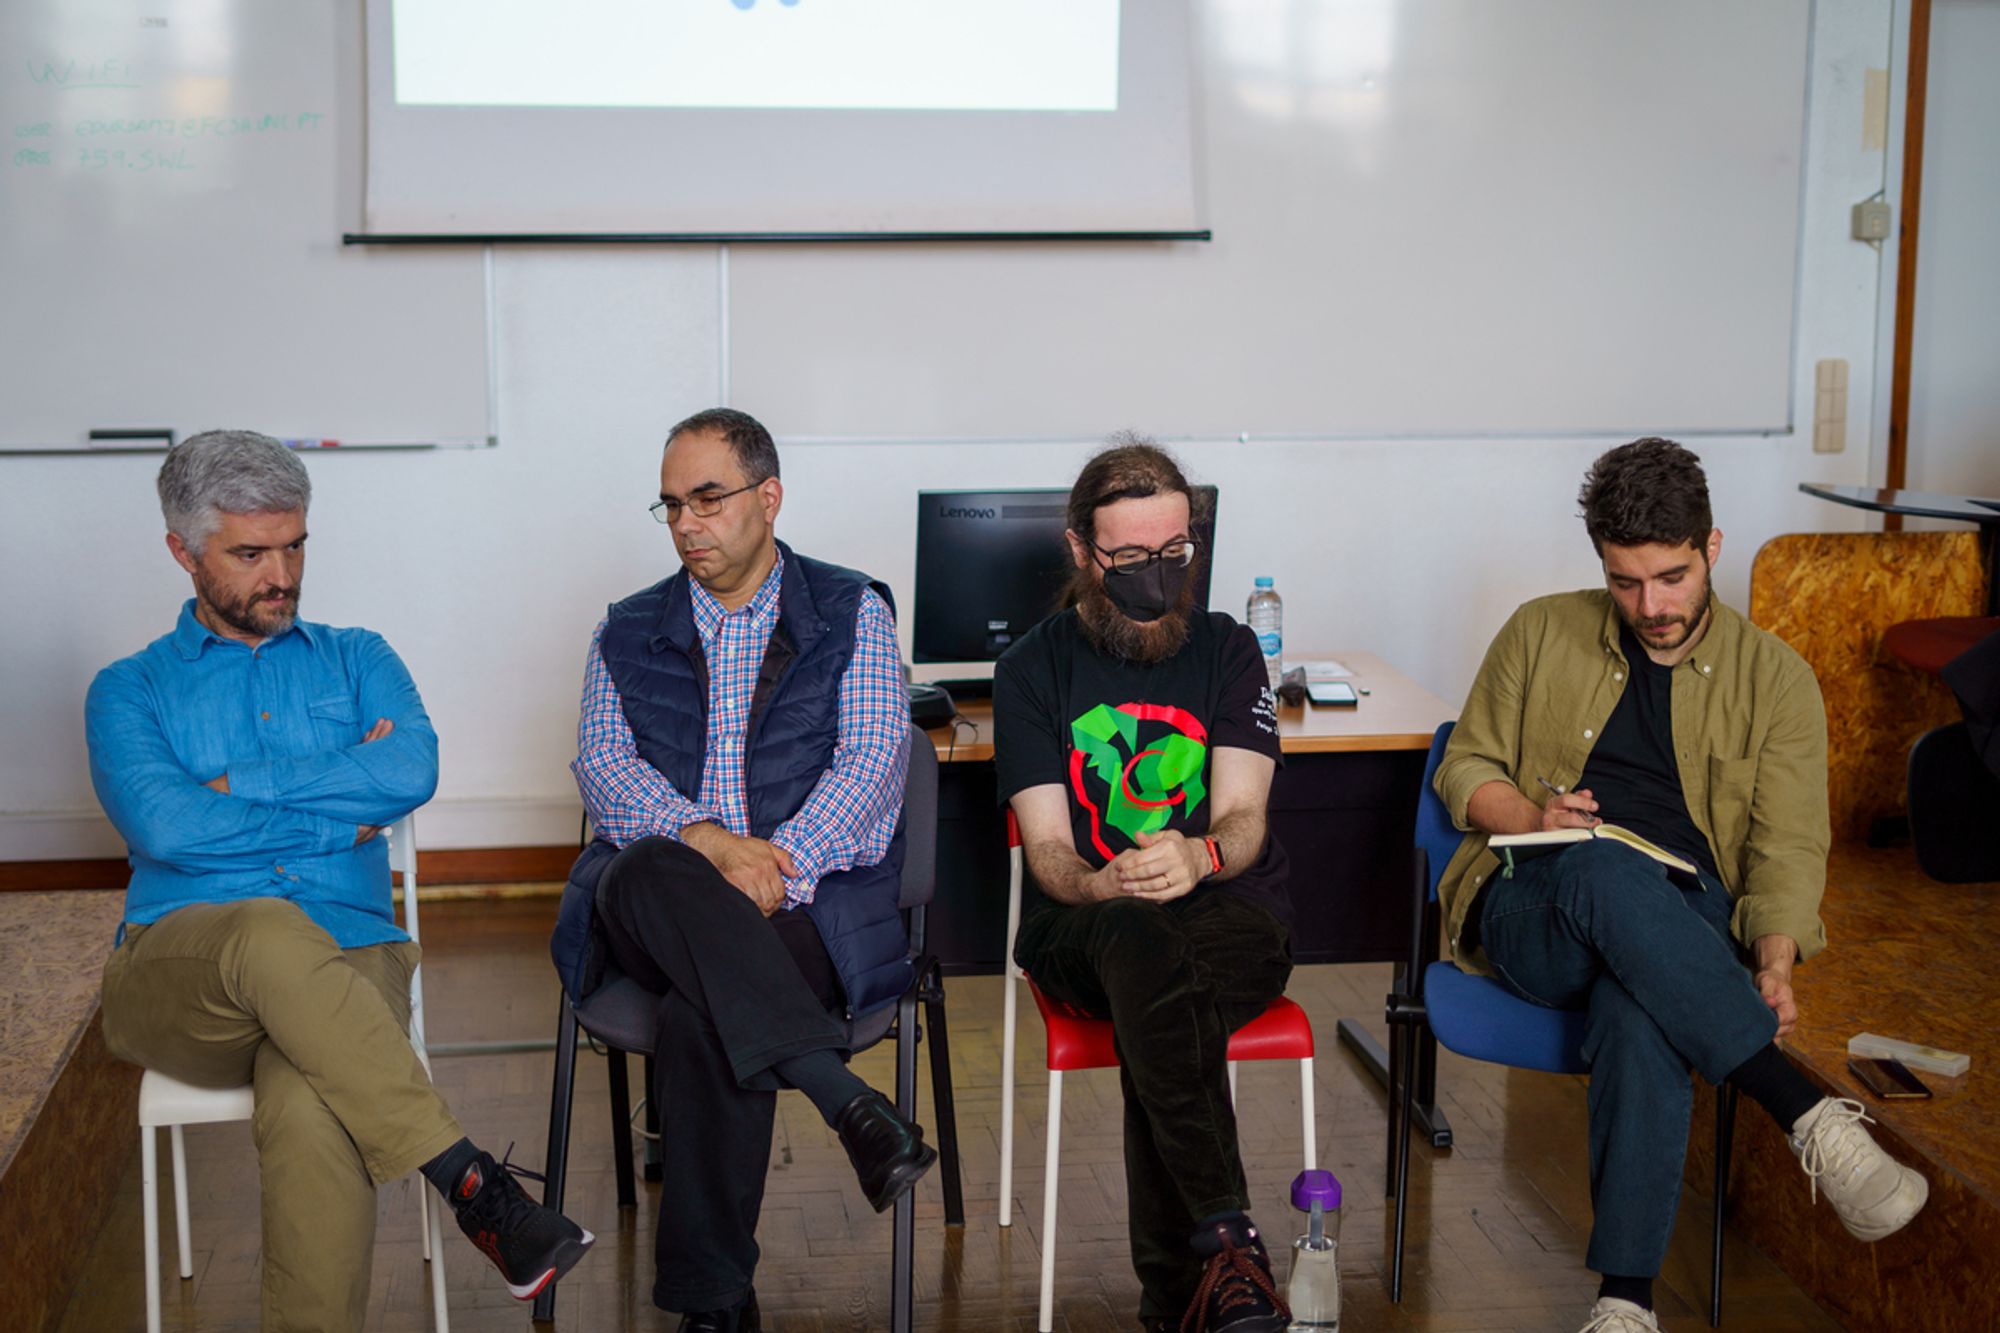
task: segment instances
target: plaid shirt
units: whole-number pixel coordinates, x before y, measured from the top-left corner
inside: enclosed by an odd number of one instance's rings
[[[579,727],[579,754],[571,767],[596,834],[621,848],[649,834],[679,839],[684,826],[711,821],[742,837],[750,834],[744,763],[748,713],[757,677],[779,610],[782,557],[748,603],[732,613],[691,578],[692,612],[710,673],[706,748],[700,791],[691,799],[637,754],[635,738],[599,647],[605,622],[599,621],[588,653]],[[864,590],[857,615],[855,650],[839,686],[837,743],[833,759],[801,809],[772,832],[770,842],[788,851],[799,874],[785,881],[788,908],[810,902],[821,877],[839,870],[877,863],[886,855],[900,812],[908,743],[908,706],[892,618],[886,604],[871,590]]]

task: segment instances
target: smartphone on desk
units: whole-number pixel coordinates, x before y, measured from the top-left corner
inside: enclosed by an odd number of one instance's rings
[[[1930,1089],[1900,1061],[1890,1058],[1849,1057],[1848,1067],[1858,1080],[1873,1094],[1885,1100],[1926,1099],[1932,1096]]]
[[[1358,697],[1352,685],[1345,681],[1309,681],[1306,687],[1308,700],[1314,707],[1352,707],[1358,705]]]

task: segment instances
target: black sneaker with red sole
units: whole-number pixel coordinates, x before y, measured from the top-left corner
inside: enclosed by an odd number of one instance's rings
[[[572,1269],[594,1242],[594,1235],[558,1212],[532,1200],[515,1177],[542,1180],[540,1176],[504,1161],[498,1163],[483,1150],[461,1175],[448,1197],[459,1225],[471,1242],[497,1266],[513,1297],[527,1301]]]

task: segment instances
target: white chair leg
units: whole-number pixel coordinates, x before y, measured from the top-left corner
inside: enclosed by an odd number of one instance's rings
[[[1238,1061],[1226,1061],[1231,1104],[1233,1109],[1237,1101],[1238,1077]]]
[[[146,1325],[148,1333],[161,1333],[161,1310],[157,1187],[157,1130],[151,1126],[141,1126],[142,1188],[142,1202],[146,1291]]]
[[[436,1193],[430,1187],[426,1179],[419,1177],[417,1185],[420,1221],[421,1256],[426,1264],[433,1263],[432,1229],[433,1213],[430,1203]]]
[[[1314,1060],[1310,1057],[1300,1060],[1301,1080],[1302,1129],[1304,1148],[1304,1169],[1308,1171],[1315,1170],[1317,1161],[1314,1089]]]
[[[1003,972],[1004,997],[1003,1006],[1003,1054],[998,1225],[1004,1228],[1011,1226],[1015,1105],[1015,1048],[1018,994],[1018,987],[1009,970]]]
[[[1052,1333],[1055,1240],[1061,1123],[1062,1070],[1050,1070],[1049,1102],[1040,1281],[1040,1296],[1037,1329],[1042,1333]]]
[[[175,1215],[178,1246],[179,1276],[184,1280],[192,1279],[191,1244],[184,1132],[182,1125],[176,1124],[170,1127],[173,1178],[175,1195]]]
[[[420,1182],[421,1210],[424,1220],[423,1227],[427,1240],[434,1232],[438,1239],[435,1248],[426,1256],[429,1262],[435,1328],[441,1333],[449,1333],[449,1318],[446,1297],[446,1279],[440,1197],[424,1182]]]

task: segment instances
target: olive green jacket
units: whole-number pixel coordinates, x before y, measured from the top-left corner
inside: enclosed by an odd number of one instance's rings
[[[1694,824],[1707,840],[1724,883],[1734,899],[1732,932],[1743,945],[1773,933],[1792,937],[1805,959],[1825,946],[1819,914],[1830,838],[1825,708],[1812,670],[1792,648],[1715,600],[1712,621],[1700,643],[1671,673],[1671,720],[1683,796]],[[1474,790],[1491,781],[1509,782],[1539,806],[1548,795],[1538,779],[1571,790],[1622,693],[1629,669],[1620,644],[1618,612],[1608,592],[1600,589],[1553,595],[1528,602],[1513,614],[1490,646],[1436,775],[1435,786],[1458,828],[1468,830],[1467,807]],[[1454,957],[1467,970],[1489,972],[1484,952],[1459,949],[1461,924],[1478,890],[1499,867],[1485,834],[1474,831],[1462,841],[1439,883],[1443,914]]]

